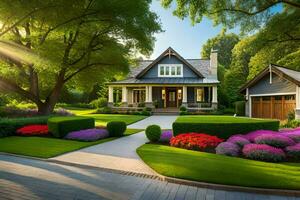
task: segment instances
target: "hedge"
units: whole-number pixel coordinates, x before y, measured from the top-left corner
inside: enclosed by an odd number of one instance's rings
[[[90,117],[86,117],[72,116],[73,117],[67,116],[69,117],[53,117],[48,120],[48,124],[49,132],[50,132],[54,135],[53,136],[60,138],[65,137],[69,132],[81,130],[86,129],[94,128],[95,126],[95,119]]]
[[[264,129],[265,130],[271,130],[278,131],[279,127],[279,121],[275,120],[258,120],[247,118],[243,121],[241,120],[237,120],[233,117],[226,117],[228,118],[232,118],[232,121],[228,120],[223,121],[219,116],[215,118],[215,121],[211,120],[205,120],[205,116],[201,116],[197,122],[194,120],[180,120],[180,118],[173,123],[173,128],[174,136],[178,135],[182,133],[194,132],[199,133],[204,133],[217,136],[221,138],[226,139],[235,134],[245,134],[252,131]]]
[[[235,102],[235,113],[239,116],[245,116],[245,101],[239,101]]]
[[[16,130],[24,126],[34,124],[47,124],[47,121],[50,116],[41,116],[37,117],[19,118],[0,118],[0,137],[10,136],[15,134]]]
[[[109,131],[110,136],[117,137],[119,137],[123,136],[127,128],[127,126],[125,122],[121,121],[110,121],[112,122],[108,122],[107,127],[108,133]]]

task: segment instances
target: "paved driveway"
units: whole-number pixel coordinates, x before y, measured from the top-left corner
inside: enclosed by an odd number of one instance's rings
[[[128,128],[145,129],[147,128],[147,126],[155,124],[160,126],[163,129],[172,129],[172,125],[175,120],[176,120],[178,116],[163,116],[153,115],[155,116],[151,116],[143,120],[137,122],[133,124],[128,126]]]
[[[223,191],[169,183],[153,179],[110,173],[99,170],[86,169],[22,158],[0,155],[0,199],[4,200],[8,199],[13,200],[70,200],[79,200],[110,199],[117,200],[136,199],[171,200],[175,199],[186,200],[238,200],[242,199],[269,200],[273,199],[280,200],[294,200],[298,198],[292,197],[262,195],[247,193]]]

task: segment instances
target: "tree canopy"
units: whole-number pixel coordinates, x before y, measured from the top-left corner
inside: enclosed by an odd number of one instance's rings
[[[32,101],[37,104],[40,112],[46,114],[52,111],[62,89],[65,84],[75,84],[84,87],[92,87],[96,81],[104,81],[119,73],[128,71],[128,64],[137,51],[147,55],[152,51],[154,40],[153,34],[161,31],[158,16],[149,9],[150,0],[133,1],[129,0],[120,1],[112,0],[97,1],[93,0],[78,0],[70,1],[66,0],[48,1],[27,0],[25,4],[22,0],[13,1],[3,0],[0,4],[0,54],[1,58],[0,81],[0,90],[17,93],[24,98]]]

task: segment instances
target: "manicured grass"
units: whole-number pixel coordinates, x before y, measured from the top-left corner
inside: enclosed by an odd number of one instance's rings
[[[113,114],[89,114],[85,115],[81,115],[84,116],[91,117],[95,118],[96,124],[96,125],[101,126],[106,126],[107,123],[111,121],[123,121],[128,125],[141,120],[147,118],[147,116],[131,115]]]
[[[81,115],[90,114],[96,111],[96,109],[81,108],[75,107],[65,107],[65,109],[72,113],[76,115]]]
[[[162,145],[146,144],[137,149],[137,152],[142,159],[152,168],[159,173],[166,176],[198,181],[212,183],[243,186],[265,188],[290,189],[300,190],[300,163],[269,163],[219,155],[208,153],[186,150]]]
[[[180,122],[199,123],[217,123],[215,122],[224,123],[234,123],[232,122],[239,123],[243,123],[256,122],[260,122],[264,120],[264,119],[253,118],[241,117],[225,116],[207,115],[197,115],[195,116],[179,116],[176,121],[176,122]]]
[[[117,139],[113,137],[100,140],[93,142],[83,142],[71,140],[58,139],[54,138],[38,137],[30,137],[12,136],[10,137],[0,138],[0,152],[4,152],[35,157],[44,158],[48,158],[60,155],[61,154],[69,152],[97,144],[99,144],[110,141],[115,139]]]
[[[123,134],[126,136],[132,135],[133,134],[138,133],[144,130],[142,129],[126,129],[125,133]]]

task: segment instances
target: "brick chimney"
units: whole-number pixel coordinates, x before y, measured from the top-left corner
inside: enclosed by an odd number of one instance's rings
[[[211,75],[216,76],[217,78],[217,74],[218,58],[218,50],[211,49],[210,60]]]

